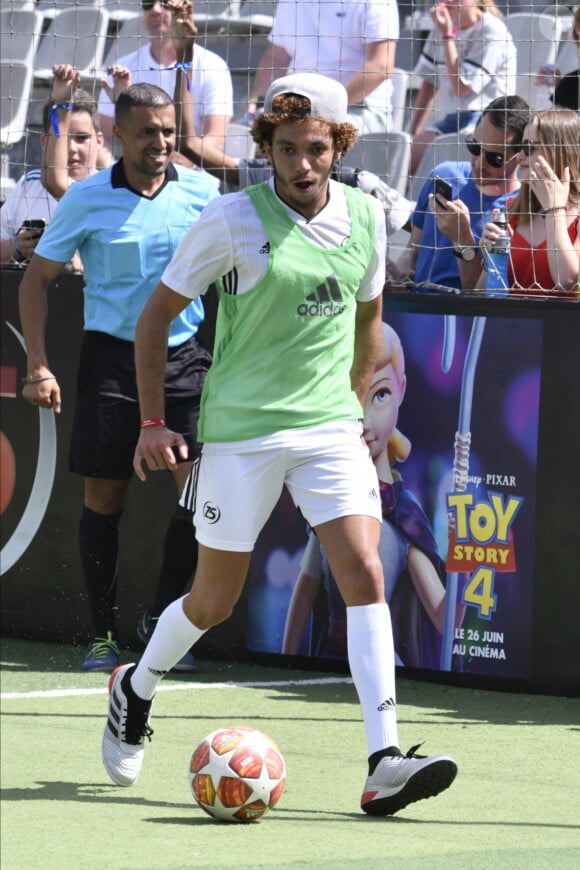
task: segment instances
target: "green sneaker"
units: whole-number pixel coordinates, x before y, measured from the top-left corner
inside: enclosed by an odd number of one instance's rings
[[[120,649],[111,632],[107,632],[107,638],[97,637],[89,644],[87,655],[82,666],[82,671],[94,671],[111,672],[119,666]]]

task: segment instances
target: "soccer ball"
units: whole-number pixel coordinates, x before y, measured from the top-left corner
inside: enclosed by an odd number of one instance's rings
[[[277,746],[269,737],[257,730],[244,726],[232,726],[212,732],[196,748],[191,758],[189,775],[193,796],[201,808],[216,819],[237,822],[250,822],[258,819],[277,803],[285,788],[286,773],[285,762]]]

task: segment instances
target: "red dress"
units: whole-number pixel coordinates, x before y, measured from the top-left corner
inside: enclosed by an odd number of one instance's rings
[[[555,281],[551,274],[548,261],[547,246],[547,239],[535,248],[520,234],[517,228],[517,217],[510,220],[510,225],[514,231],[511,243],[510,260],[508,267],[508,281],[511,288],[510,295],[527,295],[530,290],[543,290],[551,297],[571,299],[580,298],[580,291],[577,287],[569,291],[554,289]],[[579,219],[578,217],[568,226],[568,233],[572,244],[577,240]]]

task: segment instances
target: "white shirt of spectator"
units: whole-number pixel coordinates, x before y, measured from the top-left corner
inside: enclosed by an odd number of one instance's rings
[[[197,135],[203,135],[203,122],[205,116],[233,116],[233,89],[230,71],[225,61],[218,55],[196,44],[194,51],[191,74],[191,91],[193,99],[195,128]],[[136,51],[119,58],[118,65],[127,67],[131,71],[133,83],[144,82],[156,85],[164,90],[173,98],[175,89],[176,69],[160,66],[152,55],[149,43]],[[99,114],[114,117],[114,106],[103,89],[99,97],[98,108]]]
[[[450,80],[446,70],[444,41],[440,37],[435,26],[429,34],[413,72],[419,77],[430,82],[436,88],[436,95],[426,128],[431,129],[433,124],[458,111],[469,110],[481,112],[493,99],[515,93],[516,83],[516,47],[504,22],[491,13],[484,13],[481,19],[472,26],[458,32],[455,38],[459,59],[459,79],[472,90],[466,97],[457,97],[452,89]]]
[[[34,169],[22,176],[8,195],[0,210],[0,240],[4,241],[15,236],[25,220],[36,219],[44,219],[47,225],[50,221],[58,203],[41,184],[41,173],[39,169]]]
[[[272,29],[268,37],[269,41],[283,48],[292,58],[288,72],[317,72],[342,83],[365,64],[367,44],[387,40],[397,40],[399,36],[399,18],[397,4],[392,0],[344,0],[337,2],[330,0],[278,0]],[[381,112],[390,112],[392,88],[391,80],[387,80],[365,97],[365,105]]]

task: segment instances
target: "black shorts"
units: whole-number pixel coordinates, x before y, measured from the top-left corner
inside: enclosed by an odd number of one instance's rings
[[[114,480],[129,480],[133,473],[133,456],[140,432],[140,417],[134,359],[134,344],[100,332],[86,332],[83,339],[78,372],[76,405],[71,440],[69,470],[85,477],[97,477]],[[181,345],[169,348],[165,376],[165,414],[168,427],[184,436],[189,449],[188,462],[199,455],[201,448],[197,441],[197,428],[202,387],[211,362],[211,355],[193,338]],[[182,461],[176,452],[176,461]]]

